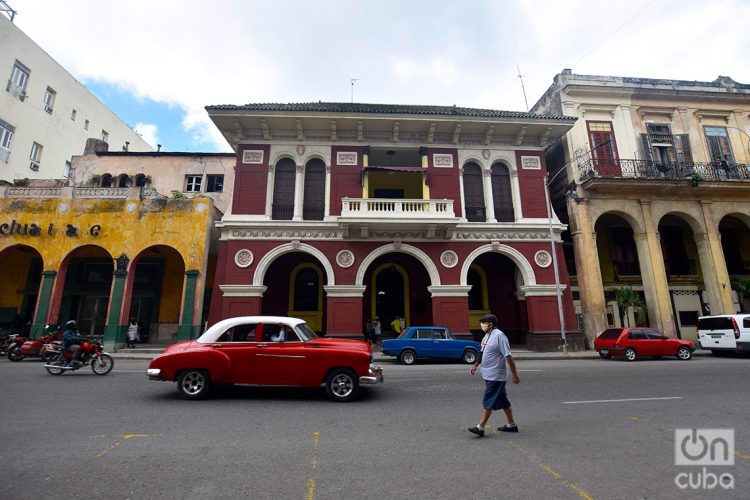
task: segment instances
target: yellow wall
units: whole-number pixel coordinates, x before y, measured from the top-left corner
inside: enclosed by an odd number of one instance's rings
[[[15,249],[11,249],[0,255],[0,272],[2,276],[0,280],[0,307],[7,308],[13,307],[19,309],[22,304],[23,298],[23,294],[18,292],[25,290],[30,261],[34,255]]]
[[[371,171],[367,173],[367,178],[368,197],[373,198],[375,189],[404,189],[404,198],[409,199],[422,199],[423,193],[423,188],[422,183],[423,174],[416,173]]]
[[[178,323],[182,299],[182,293],[185,268],[178,260],[175,254],[166,256],[161,292],[161,297],[159,311],[159,323]]]

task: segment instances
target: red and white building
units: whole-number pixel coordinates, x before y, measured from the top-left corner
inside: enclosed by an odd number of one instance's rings
[[[232,204],[218,225],[221,238],[208,324],[230,316],[261,314],[289,315],[304,318],[316,330],[328,336],[361,336],[366,321],[378,315],[386,333],[395,316],[403,317],[408,325],[442,325],[459,335],[478,330],[478,317],[492,311],[512,342],[537,350],[554,350],[560,345],[560,326],[544,190],[545,148],[571,128],[576,118],[458,107],[317,102],[297,104],[208,105],[208,114],[238,154]],[[582,347],[564,265],[559,268],[568,342]],[[566,228],[554,217],[552,223],[558,256],[562,257],[560,234]]]

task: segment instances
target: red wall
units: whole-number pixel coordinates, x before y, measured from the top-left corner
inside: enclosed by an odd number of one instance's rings
[[[331,156],[332,170],[331,174],[330,215],[340,215],[342,208],[342,198],[346,197],[355,198],[362,198],[361,170],[363,166],[363,155],[365,150],[365,146],[332,146],[331,151]],[[357,165],[337,165],[337,152],[357,152]]]
[[[270,149],[270,145],[240,145],[238,149],[238,155],[235,176],[232,210],[232,214],[265,214],[266,195]],[[246,150],[264,150],[263,164],[242,164],[243,153]]]
[[[432,297],[433,324],[447,327],[452,332],[460,334],[464,334],[470,332],[470,326],[468,322],[468,299],[465,297]]]
[[[463,201],[460,195],[460,183],[459,179],[460,171],[460,166],[458,162],[458,156],[456,148],[428,148],[427,152],[428,158],[428,170],[430,193],[431,199],[447,199],[454,200],[454,211],[457,217],[462,217],[462,205]],[[453,168],[435,168],[433,164],[433,153],[442,154],[451,154],[453,157]]]
[[[523,215],[525,218],[547,218],[547,213],[545,204],[544,179],[547,172],[544,154],[536,151],[516,151],[516,157]],[[521,156],[534,156],[540,158],[541,165],[541,169],[524,169],[521,160]]]

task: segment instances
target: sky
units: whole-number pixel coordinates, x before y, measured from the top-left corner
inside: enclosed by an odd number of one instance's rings
[[[722,75],[750,85],[750,0],[506,0],[210,0],[7,0],[18,13],[14,23],[61,64],[153,146],[162,144],[162,151],[223,152],[232,151],[206,114],[205,105],[271,102],[352,101],[372,103],[450,105],[520,111],[527,109],[518,73],[520,68],[529,108],[541,97],[557,73],[568,67],[576,74],[586,74],[711,81]]]

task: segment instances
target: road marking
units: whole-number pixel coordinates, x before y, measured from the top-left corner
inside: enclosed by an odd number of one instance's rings
[[[120,437],[121,439],[100,453],[95,457],[99,458],[105,454],[119,446],[124,442],[136,438],[142,438],[161,437],[163,434],[126,434],[122,435],[111,436],[113,437]],[[106,436],[98,435],[94,437],[110,437]]]
[[[317,432],[313,432],[314,438],[313,455],[311,461],[311,473],[308,479],[307,484],[307,491],[306,500],[313,500],[315,496],[315,482],[314,478],[315,472],[318,467],[318,454],[320,431],[315,431]]]
[[[577,404],[600,403],[620,402],[643,401],[672,400],[684,399],[681,397],[656,397],[652,398],[633,398],[619,399],[599,400],[577,401],[567,401],[561,404]]]
[[[593,500],[593,497],[587,492],[561,475],[561,474],[553,469],[549,465],[539,462],[533,454],[517,444],[511,438],[509,441],[512,445],[529,459],[537,464],[538,467],[546,472],[566,486],[577,493],[579,496],[585,500]],[[492,430],[496,434],[500,434],[500,432]]]

